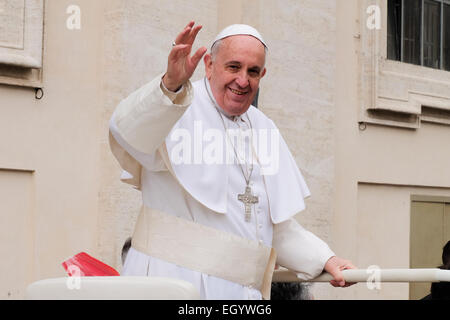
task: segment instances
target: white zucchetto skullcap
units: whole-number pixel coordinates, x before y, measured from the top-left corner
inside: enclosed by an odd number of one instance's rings
[[[212,48],[217,41],[231,36],[238,35],[249,35],[254,37],[260,41],[265,47],[266,49],[268,48],[261,35],[256,29],[248,25],[242,24],[234,24],[227,27],[220,32],[214,40],[211,47]]]

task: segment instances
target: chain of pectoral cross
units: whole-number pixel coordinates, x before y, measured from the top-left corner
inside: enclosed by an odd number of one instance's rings
[[[244,173],[243,166],[240,164],[238,155],[236,149],[233,144],[233,149],[235,153],[236,159],[241,170],[244,176],[246,183],[245,193],[241,194],[238,194],[238,200],[244,203],[245,221],[250,223],[251,217],[251,213],[252,205],[258,203],[258,197],[252,194],[252,191],[250,185],[250,181],[253,170],[253,166],[252,159],[253,153],[250,159],[250,171],[248,179]],[[250,120],[247,113],[247,116],[251,132],[250,144],[253,142],[253,132]],[[246,171],[248,172],[248,168],[247,163],[245,160],[245,153],[243,159],[245,163],[246,167]],[[250,147],[252,153],[254,148]],[[230,144],[232,144],[230,137]]]
[[[243,166],[241,164],[235,147],[228,133],[227,127],[224,120],[222,115],[209,91],[206,81],[206,76],[204,80],[206,90],[222,121],[225,131],[225,133],[232,147],[239,167],[240,168],[246,182],[245,193],[237,195],[239,196],[236,198],[244,204],[244,214],[246,223],[251,221],[251,211],[252,205],[258,203],[258,196],[253,195],[250,185],[250,181],[253,171],[253,146],[250,147],[251,152],[250,165],[250,172],[248,178],[244,172]],[[247,113],[247,116],[251,133],[250,144],[254,143],[253,142],[253,131],[251,122]],[[248,168],[247,163],[245,159],[245,153],[243,159],[245,163],[246,167],[246,171],[248,172]]]

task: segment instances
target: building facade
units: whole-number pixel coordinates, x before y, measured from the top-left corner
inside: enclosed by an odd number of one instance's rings
[[[233,23],[246,23],[256,27],[268,43],[267,74],[260,84],[259,108],[276,122],[313,194],[307,201],[307,210],[296,216],[299,222],[326,241],[338,255],[350,259],[359,267],[402,268],[436,266],[444,241],[450,239],[450,73],[447,69],[447,1],[420,0],[420,35],[415,52],[406,22],[410,8],[401,1],[373,0],[288,0],[279,1],[207,0],[184,1],[104,0],[5,0],[0,2],[0,238],[1,265],[0,299],[21,299],[27,285],[35,280],[66,275],[60,262],[83,250],[121,271],[121,246],[131,234],[141,204],[140,193],[119,181],[121,172],[108,147],[108,121],[117,104],[131,92],[165,71],[168,53],[175,36],[191,19],[204,26],[195,45],[208,47],[221,28]],[[406,284],[381,284],[381,288],[371,290],[362,283],[346,289],[335,289],[327,284],[314,284],[311,289],[316,299],[404,299],[421,297],[428,288]],[[437,4],[440,22],[427,37],[427,20],[436,24]],[[193,78],[200,79],[205,71],[201,62]]]

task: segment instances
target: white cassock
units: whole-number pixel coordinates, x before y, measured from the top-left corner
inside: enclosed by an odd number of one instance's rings
[[[187,82],[179,92],[173,93],[164,88],[159,76],[120,102],[110,121],[110,135],[113,152],[124,170],[122,180],[132,184],[141,190],[144,205],[162,212],[264,244],[276,250],[278,264],[297,272],[302,279],[311,279],[320,274],[327,260],[334,255],[325,242],[301,227],[292,217],[305,208],[304,198],[309,196],[309,191],[286,144],[281,136],[271,134],[278,131],[272,121],[252,105],[242,116],[230,117],[219,113],[207,91],[208,82],[203,79],[193,83]],[[261,292],[254,288],[188,269],[145,254],[132,247],[128,253],[122,275],[173,277],[194,283],[203,299],[262,299]],[[225,128],[243,132],[251,127],[260,141],[267,143],[278,142],[267,149],[254,139],[243,139],[244,148],[235,150],[251,150],[253,143],[260,161],[254,163],[251,178],[252,193],[258,197],[258,202],[252,206],[250,222],[245,220],[244,205],[237,197],[245,191],[246,182],[242,171],[249,173],[249,163],[230,162],[213,146],[226,147]],[[161,156],[161,147],[164,143],[170,159],[173,171],[169,171]],[[189,145],[190,149],[179,148]]]

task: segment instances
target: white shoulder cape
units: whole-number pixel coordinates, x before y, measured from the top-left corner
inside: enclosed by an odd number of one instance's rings
[[[194,155],[196,151],[194,144],[195,134],[200,135],[209,129],[216,129],[224,133],[224,127],[222,121],[207,92],[203,79],[193,83],[194,95],[192,103],[175,125],[165,140],[172,167],[178,181],[189,194],[205,206],[218,213],[226,214],[227,210],[228,166],[224,161],[220,164],[207,164],[203,161],[195,162]],[[272,222],[276,224],[283,222],[305,209],[304,198],[310,196],[310,192],[282,136],[278,134],[279,147],[278,170],[264,175]],[[183,132],[189,132],[193,149],[191,157],[193,163],[176,163],[171,155],[180,140],[178,139]],[[261,129],[267,131],[274,130],[278,131],[274,123],[255,107],[251,106],[247,112],[256,133]],[[197,150],[197,157],[202,151]]]

